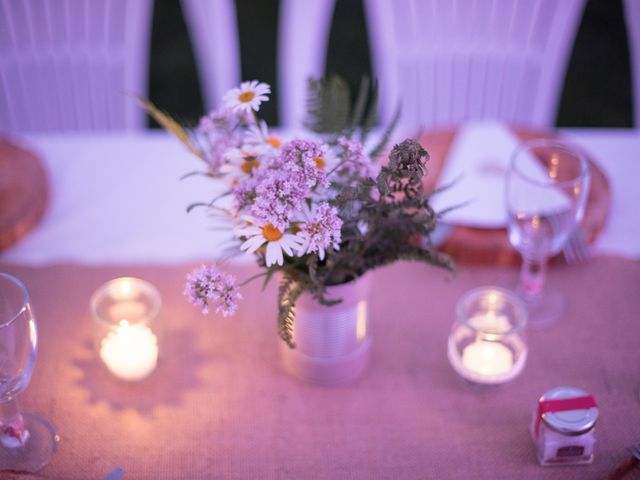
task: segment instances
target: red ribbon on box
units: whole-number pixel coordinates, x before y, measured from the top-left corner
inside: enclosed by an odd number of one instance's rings
[[[539,433],[540,423],[542,419],[542,415],[545,413],[566,411],[586,409],[597,407],[596,401],[592,395],[587,396],[559,399],[539,400],[538,404],[537,417],[535,427],[536,438]]]

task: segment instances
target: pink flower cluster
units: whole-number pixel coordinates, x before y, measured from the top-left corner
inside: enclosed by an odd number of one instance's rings
[[[241,295],[234,276],[221,271],[215,266],[207,266],[203,265],[197,268],[187,275],[187,280],[184,293],[190,303],[201,308],[204,314],[208,313],[210,307],[214,307],[217,313],[222,313],[225,317],[234,314],[237,309],[237,301],[241,299]]]
[[[311,219],[306,222],[300,227],[302,236],[305,241],[306,253],[318,253],[320,260],[324,259],[326,249],[331,246],[338,251],[341,238],[341,229],[343,222],[339,217],[337,208],[329,205],[327,202],[320,203]]]
[[[237,211],[247,209],[261,223],[265,224],[269,223],[282,231],[288,227],[295,214],[301,210],[303,203],[311,194],[314,189],[321,187],[328,187],[326,171],[318,165],[323,165],[325,153],[320,142],[306,140],[293,140],[282,147],[278,156],[265,156],[259,168],[251,175],[236,184],[232,189],[234,200],[234,206]]]
[[[327,180],[326,171],[320,167],[325,161],[326,154],[321,143],[315,141],[295,139],[283,146],[280,158],[280,167],[294,172],[304,180],[310,189],[327,186]]]
[[[311,193],[304,176],[297,171],[286,170],[268,170],[255,189],[256,194],[254,202],[251,206],[251,213],[263,223],[269,223],[282,231],[287,228],[295,212],[300,208],[306,197]]]

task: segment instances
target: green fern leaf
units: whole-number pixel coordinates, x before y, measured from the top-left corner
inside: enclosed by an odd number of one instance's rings
[[[305,126],[314,132],[323,134],[341,132],[347,128],[349,120],[351,100],[350,91],[348,85],[343,79],[335,75],[325,80],[310,79],[309,82],[307,102],[307,118],[305,122]]]

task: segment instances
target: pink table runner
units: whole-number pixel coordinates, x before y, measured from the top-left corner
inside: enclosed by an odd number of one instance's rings
[[[287,377],[280,368],[275,323],[275,283],[261,294],[259,280],[243,290],[244,300],[235,318],[204,317],[180,296],[187,265],[168,267],[95,267],[65,266],[34,268],[0,265],[0,270],[20,276],[30,290],[41,332],[41,347],[31,386],[20,396],[24,409],[41,413],[56,424],[62,439],[53,462],[41,472],[44,478],[72,480],[100,478],[115,467],[122,467],[125,479],[268,478],[354,478],[603,479],[626,455],[625,447],[640,440],[640,317],[640,262],[601,257],[579,266],[553,268],[549,284],[563,287],[569,304],[566,318],[550,330],[529,333],[530,356],[523,374],[513,382],[490,392],[478,393],[462,384],[447,362],[446,343],[456,301],[467,289],[486,284],[508,284],[516,279],[516,270],[462,267],[455,278],[418,264],[399,264],[374,272],[370,310],[374,342],[371,363],[363,379],[349,388],[319,388]],[[163,307],[158,320],[161,359],[157,370],[140,384],[124,384],[115,380],[100,362],[91,341],[97,327],[90,319],[88,297],[102,282],[121,275],[138,276],[154,283],[162,293]],[[597,428],[596,462],[588,467],[538,467],[527,429],[536,399],[547,389],[562,385],[577,386],[595,395],[602,412]],[[256,272],[252,267],[236,268],[240,280]]]

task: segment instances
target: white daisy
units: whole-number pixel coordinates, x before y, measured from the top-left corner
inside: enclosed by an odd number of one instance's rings
[[[236,229],[234,233],[241,238],[246,238],[240,249],[249,253],[253,253],[266,243],[266,266],[268,267],[274,264],[283,265],[284,261],[283,252],[292,257],[297,255],[302,248],[304,241],[297,235],[280,231],[280,230],[269,223],[261,226],[254,224]]]
[[[310,198],[314,203],[318,203],[327,200],[335,198],[339,192],[338,190],[331,188],[331,181],[333,177],[328,174],[335,172],[335,168],[338,164],[340,160],[330,149],[323,149],[322,155],[312,157],[313,164],[321,173],[321,175],[329,181],[327,184],[317,184],[311,193]]]
[[[328,175],[339,164],[340,160],[331,149],[323,148],[323,153],[319,156],[313,157],[313,161],[315,165],[318,169],[322,170]]]
[[[250,144],[256,145],[265,144],[277,149],[278,149],[282,146],[282,142],[278,136],[269,133],[267,123],[262,119],[258,124],[250,126],[245,135],[245,141]]]
[[[268,96],[271,92],[268,84],[254,80],[247,82],[242,82],[240,87],[234,88],[226,93],[223,100],[224,106],[235,111],[241,110],[248,112],[252,110],[258,111],[261,103],[268,100]]]
[[[234,178],[238,178],[251,175],[260,165],[261,159],[265,152],[258,146],[243,145],[241,148],[232,148],[225,151],[223,158],[224,162],[220,169],[221,172],[228,174]]]

